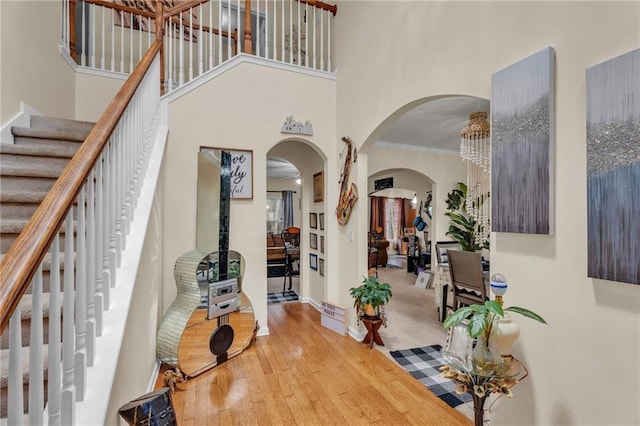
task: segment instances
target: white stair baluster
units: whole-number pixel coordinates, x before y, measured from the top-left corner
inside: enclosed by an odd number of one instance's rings
[[[328,10],[327,13],[327,24],[328,28],[327,35],[327,42],[328,54],[327,52],[328,67],[327,71],[332,72],[331,55],[331,14]]]
[[[297,9],[297,28],[298,26],[297,35],[296,45],[297,47],[297,65],[302,65],[301,58],[301,36],[302,30],[301,25],[302,25],[300,17],[300,12],[301,8],[299,2],[296,3]]]
[[[320,69],[324,71],[324,17],[324,11],[320,11],[320,19],[321,17],[320,24]]]
[[[211,0],[208,5],[209,5],[209,32],[208,36],[209,40],[209,48],[208,53],[209,65],[208,69],[212,69],[214,65],[213,61],[214,59],[213,33],[213,3]]]
[[[23,379],[22,354],[21,309],[17,308],[11,316],[9,327],[10,331],[9,360],[8,395],[8,424],[11,425],[23,424],[24,401],[23,396]]]
[[[289,54],[289,58],[288,63],[291,64],[293,63],[293,0],[289,0]]]
[[[125,13],[123,12],[119,12],[120,14],[121,19],[120,32],[120,40],[121,44],[120,49],[120,72],[124,74],[124,35],[125,17]]]
[[[184,83],[184,36],[183,15],[180,11],[179,18],[179,32],[176,38],[179,45],[179,52],[178,56],[179,66],[179,86],[180,88]]]
[[[102,30],[101,43],[101,61],[100,68],[104,70],[105,68],[105,37],[106,39],[105,32],[105,13],[106,8],[105,7],[101,7],[102,14],[101,15],[101,26]]]
[[[32,280],[32,303],[29,356],[29,424],[35,426],[43,425],[44,393],[43,341],[43,267],[41,262]]]
[[[134,24],[134,20],[135,18],[132,12],[130,14],[129,41],[129,74],[133,72],[133,42]]]
[[[95,69],[95,42],[96,34],[95,15],[95,11],[97,6],[91,4],[90,14],[90,18],[91,26],[90,24],[91,38],[90,61],[90,66]]]
[[[96,318],[96,291],[95,287],[96,267],[96,239],[95,194],[95,178],[96,174],[95,167],[90,174],[86,184],[87,192],[87,211],[86,230],[87,258],[86,283],[87,287],[86,294],[86,310],[87,314],[86,321],[86,338],[87,360],[87,366],[93,366],[95,358]]]
[[[201,22],[199,26],[198,33],[198,38],[197,42],[198,48],[198,75],[202,75],[204,66],[203,60],[204,62],[203,53],[203,23]],[[203,18],[202,9],[202,3],[199,6],[199,16]]]
[[[49,291],[49,339],[48,362],[48,399],[47,403],[48,419],[49,426],[56,426],[60,425],[61,370],[61,331],[60,286],[60,253],[59,234],[56,234],[52,243],[50,252],[51,256],[50,278]]]
[[[109,302],[104,290],[106,275],[104,271],[105,241],[105,208],[104,162],[107,155],[103,152],[97,162],[96,181],[96,262],[95,278],[96,296],[96,336],[101,336],[103,329],[103,311],[108,310]]]
[[[77,199],[77,233],[76,237],[77,241],[76,260],[76,280],[75,317],[75,342],[74,365],[74,377],[77,401],[83,401],[86,390],[86,280],[86,239],[85,190],[82,188]]]
[[[62,380],[61,407],[61,424],[66,425],[75,425],[75,404],[76,400],[74,378],[74,349],[75,345],[74,338],[74,268],[73,207],[72,206],[67,215],[65,222],[65,232],[64,263],[65,267],[64,276],[64,289],[63,293],[64,297],[63,310],[63,339],[62,362],[63,375]]]
[[[87,60],[87,45],[86,22],[87,24],[86,17],[86,3],[82,2],[81,5],[82,12],[81,15],[81,36],[80,38],[82,46],[80,54],[80,62],[82,66],[86,66]]]
[[[310,67],[309,51],[309,25],[308,21],[309,19],[308,4],[305,4],[305,12],[304,16],[305,26],[305,65],[306,67]]]
[[[114,14],[120,12],[115,12],[111,14],[111,32],[110,30],[111,36],[111,65],[110,69],[111,71],[115,71],[115,31],[114,18]]]
[[[317,32],[316,23],[316,13],[317,9],[315,6],[313,9],[313,27],[312,25],[313,31],[313,68],[317,70],[317,51],[316,36]]]
[[[189,10],[189,81],[193,81],[193,10],[191,7]]]
[[[255,48],[256,56],[260,57],[261,56],[260,45],[260,0],[256,0],[256,35],[255,33],[256,44]]]

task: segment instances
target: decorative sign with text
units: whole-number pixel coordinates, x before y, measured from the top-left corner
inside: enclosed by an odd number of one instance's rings
[[[253,179],[252,172],[253,168],[252,159],[252,150],[229,150],[231,157],[231,198],[242,199],[253,199]]]

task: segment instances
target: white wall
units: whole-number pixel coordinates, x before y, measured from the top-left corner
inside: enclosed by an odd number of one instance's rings
[[[59,53],[61,29],[61,1],[0,1],[1,18],[0,29],[0,38],[2,47],[0,54],[1,71],[0,76],[0,124],[4,125],[20,112],[20,101],[23,101],[43,115],[74,119],[74,73]]]
[[[125,80],[121,74],[103,72],[99,74],[84,73],[78,72],[76,75],[75,85],[76,89],[75,110],[75,119],[85,121],[96,122],[116,95],[122,86]]]
[[[161,173],[153,201],[135,286],[120,354],[106,416],[105,425],[118,425],[119,418],[118,409],[128,402],[146,393],[156,365],[156,331],[163,314],[160,309],[163,301],[162,282],[162,235],[163,213],[163,178]]]
[[[586,278],[586,193],[585,68],[637,48],[640,41],[640,2],[366,2],[340,2],[335,28],[337,62],[340,70],[338,82],[338,134],[349,133],[359,146],[374,141],[384,128],[385,121],[406,104],[435,95],[460,94],[491,98],[491,74],[550,45],[557,53],[556,90],[556,236],[492,234],[492,272],[504,272],[511,285],[505,304],[524,306],[539,312],[550,324],[545,326],[523,318],[515,318],[523,331],[514,352],[528,367],[530,376],[514,389],[514,399],[503,399],[491,417],[494,425],[536,424],[543,425],[625,425],[640,424],[640,286]],[[340,275],[349,273],[349,260],[362,258],[345,249]],[[447,190],[435,189],[433,199],[440,204]],[[366,176],[372,172],[360,163],[355,173]],[[366,209],[359,206],[358,219],[365,223]],[[363,234],[366,226],[356,220],[353,225]],[[416,167],[413,157],[407,159],[408,167]],[[370,168],[376,154],[368,152]]]
[[[166,156],[165,224],[164,229],[164,285],[169,302],[175,290],[172,273],[176,258],[195,246],[196,187],[197,155],[200,146],[248,149],[253,150],[253,200],[231,200],[230,248],[243,254],[247,265],[243,280],[243,290],[253,303],[257,319],[264,330],[267,326],[266,299],[266,251],[264,246],[266,191],[266,160],[268,151],[282,140],[291,139],[289,135],[281,135],[280,130],[287,116],[291,115],[298,121],[313,121],[314,135],[305,138],[323,158],[335,156],[335,80],[312,77],[244,62],[184,96],[171,101],[169,107],[170,133]],[[310,193],[304,185],[302,194]],[[307,175],[303,174],[303,181],[308,182]],[[302,166],[295,164],[303,173]]]

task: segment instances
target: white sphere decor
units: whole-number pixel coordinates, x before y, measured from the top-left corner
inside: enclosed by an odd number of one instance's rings
[[[495,330],[496,345],[501,356],[507,361],[512,359],[512,346],[517,340],[520,333],[519,326],[511,320],[510,316],[505,312],[503,317],[498,318]],[[508,288],[506,277],[499,273],[497,273],[491,276],[490,283],[491,290],[496,296],[496,300],[502,305],[502,299]]]

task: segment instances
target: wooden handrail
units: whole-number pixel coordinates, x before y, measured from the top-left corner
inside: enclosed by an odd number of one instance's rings
[[[156,15],[154,12],[151,12],[114,3],[102,0],[82,0],[86,3],[91,3],[96,5],[101,6],[128,13],[131,13],[144,16],[150,18],[155,19]]]
[[[17,307],[39,265],[42,261],[71,207],[108,141],[119,120],[159,51],[162,41],[156,39],[100,118],[84,142],[73,157],[9,250],[0,262],[0,332],[4,331],[12,314]]]
[[[335,16],[337,12],[337,5],[333,5],[325,3],[320,1],[314,0],[296,0],[301,3],[308,4],[311,6],[319,8],[323,10],[326,10],[330,12]]]
[[[181,12],[209,1],[210,0],[189,0],[185,1],[179,5],[169,9],[165,9],[163,17],[165,21],[170,17],[177,15]]]

